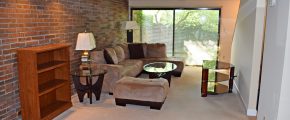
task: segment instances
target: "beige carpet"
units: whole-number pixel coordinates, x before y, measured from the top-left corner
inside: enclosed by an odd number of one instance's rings
[[[125,107],[115,106],[114,100],[112,96],[106,94],[102,94],[100,101],[93,101],[93,104],[89,104],[88,99],[85,99],[85,103],[79,103],[76,96],[73,97],[73,101],[74,107],[60,115],[55,120],[119,120],[249,120],[245,113],[241,102],[237,94],[234,93],[211,96],[204,98],[200,97],[201,68],[196,67],[186,66],[183,75],[179,78],[173,77],[171,86],[170,91],[166,100],[161,110],[153,110],[148,107],[133,105],[128,105]]]

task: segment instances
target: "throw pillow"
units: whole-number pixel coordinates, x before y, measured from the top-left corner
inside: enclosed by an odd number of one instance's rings
[[[115,51],[113,48],[105,48],[104,53],[104,57],[107,63],[110,64],[117,64],[118,63],[118,59]]]
[[[118,44],[118,46],[122,47],[124,51],[125,55],[125,59],[129,59],[130,57],[129,49],[128,48],[128,44],[126,43],[121,43],[123,44]]]
[[[138,59],[146,57],[144,55],[143,44],[141,43],[135,43],[133,44],[128,44],[128,46],[131,60],[132,59]]]
[[[116,53],[118,60],[118,62],[120,62],[124,60],[125,58],[125,54],[123,48],[119,46],[115,46],[114,49]]]

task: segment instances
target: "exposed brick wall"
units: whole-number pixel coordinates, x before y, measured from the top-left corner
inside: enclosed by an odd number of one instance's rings
[[[86,30],[94,33],[97,43],[97,49],[99,49],[117,43],[125,41],[125,31],[120,30],[120,22],[126,20],[128,14],[127,7],[128,3],[127,0],[0,0],[0,119],[6,120],[17,119],[17,115],[20,107],[17,72],[17,66],[15,49],[24,47],[33,46],[55,43],[69,43],[73,46],[71,49],[71,63],[72,68],[76,68],[80,58],[80,53],[73,50],[76,42],[77,34]]]

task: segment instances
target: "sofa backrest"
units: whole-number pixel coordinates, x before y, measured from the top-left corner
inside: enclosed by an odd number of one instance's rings
[[[146,58],[165,58],[166,56],[166,45],[163,43],[153,43],[145,45],[147,46],[146,51],[147,55],[146,53]]]
[[[121,44],[116,45],[118,46],[113,47],[113,49],[115,52],[119,62],[123,61],[125,59],[130,59],[131,56],[134,56],[132,55],[130,55],[129,45],[135,46],[134,45],[141,47],[142,51],[137,51],[137,49],[131,49],[135,51],[130,54],[134,53],[135,54],[144,54],[140,56],[144,56],[141,58],[163,58],[167,57],[166,54],[166,45],[163,43],[132,43],[126,44],[128,43],[125,43]],[[91,53],[91,57],[95,63],[100,64],[105,64],[107,63],[104,57],[104,50],[100,50],[102,51],[92,51]],[[137,59],[139,58],[134,58]]]
[[[165,58],[166,56],[166,45],[163,43],[132,43],[128,44],[128,45],[130,56],[130,58],[136,59],[141,58]],[[143,55],[140,55],[141,54]]]
[[[129,59],[130,57],[129,49],[128,48],[128,44],[126,43],[121,43],[123,44],[118,44],[118,46],[122,47],[124,51],[125,57],[125,59]]]

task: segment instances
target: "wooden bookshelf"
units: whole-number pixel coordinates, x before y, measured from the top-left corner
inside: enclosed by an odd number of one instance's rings
[[[17,50],[19,82],[21,106],[22,120],[50,120],[58,115],[72,106],[71,99],[71,92],[69,72],[70,72],[69,53],[69,44],[50,44],[52,45],[38,46],[39,47],[22,48]]]

